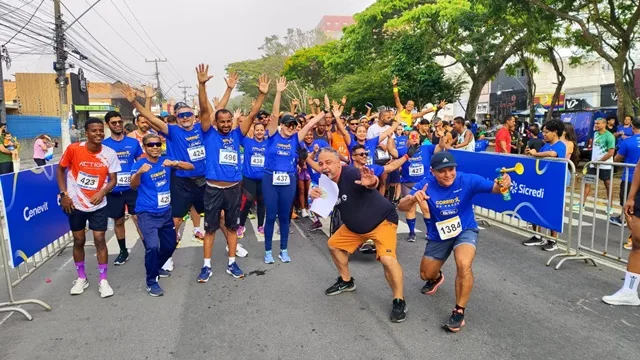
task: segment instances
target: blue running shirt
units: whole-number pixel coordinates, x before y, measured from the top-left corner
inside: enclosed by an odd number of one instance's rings
[[[152,169],[141,175],[140,185],[137,189],[136,212],[139,213],[143,212],[162,213],[171,207],[170,182],[170,173],[171,169],[163,166],[164,161],[169,158],[161,156],[155,164],[149,161],[147,157],[136,162],[131,169],[131,173],[134,174],[146,163],[152,165]]]
[[[265,170],[268,172],[284,172],[292,174],[297,172],[298,148],[298,135],[295,133],[288,138],[284,138],[278,130],[273,134],[268,134],[267,130],[268,137],[267,140],[267,148],[265,156]]]
[[[143,155],[143,152],[138,141],[136,139],[125,136],[122,140],[117,141],[110,137],[103,140],[103,145],[113,149],[116,153],[121,166],[121,171],[117,173],[117,182],[116,187],[111,191],[116,192],[121,192],[131,190],[130,183],[131,169],[137,158]]]
[[[217,129],[211,127],[208,132],[204,133],[206,157],[206,180],[230,182],[238,182],[242,180],[242,167],[240,161],[240,145],[245,137],[240,128],[233,129],[229,133],[225,134],[220,133]]]
[[[401,183],[415,183],[420,181],[427,176],[431,176],[430,171],[431,158],[434,153],[435,145],[430,144],[426,145],[421,145],[416,153],[403,164],[401,168]],[[404,147],[402,148],[398,148],[398,156],[401,157],[407,154],[408,148]]]
[[[176,169],[176,176],[181,177],[200,177],[205,175],[206,171],[206,160],[207,154],[205,150],[204,137],[200,123],[196,123],[191,130],[188,131],[177,125],[169,125],[167,137],[167,153],[171,153],[176,160],[188,162],[194,165],[194,170],[186,170]]]
[[[247,137],[245,137],[242,144],[244,150],[243,157],[243,175],[248,178],[256,180],[261,180],[264,172],[265,158],[265,154],[267,143],[267,139],[265,138],[261,141]]]

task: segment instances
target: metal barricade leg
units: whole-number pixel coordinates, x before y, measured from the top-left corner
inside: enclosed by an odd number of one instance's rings
[[[0,304],[0,312],[18,312],[25,316],[29,321],[33,320],[33,317],[25,310],[21,308],[17,307],[6,307],[2,308],[3,304]]]

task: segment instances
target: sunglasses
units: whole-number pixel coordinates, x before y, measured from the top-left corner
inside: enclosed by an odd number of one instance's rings
[[[282,124],[286,127],[290,129],[295,128],[297,126],[297,122],[290,122],[292,123]]]
[[[108,123],[115,125],[122,125],[123,123],[123,121],[121,120],[119,121],[111,121]]]
[[[195,114],[192,112],[184,112],[182,113],[178,113],[176,116],[177,118],[182,119],[189,118],[193,116]]]
[[[354,122],[349,124],[351,126],[356,126],[360,124],[358,122]]]
[[[162,147],[162,143],[160,142],[150,142],[144,145],[147,147],[156,147],[158,148]]]
[[[368,156],[369,154],[369,152],[363,152],[359,153],[355,153],[351,156]]]

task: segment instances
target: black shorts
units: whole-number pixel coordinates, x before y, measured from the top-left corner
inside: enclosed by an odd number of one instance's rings
[[[638,192],[635,197],[634,201],[635,203],[633,211],[634,216],[638,218],[640,218],[640,192]]]
[[[626,201],[626,197],[627,197],[631,189],[631,181],[625,182],[627,181],[621,181],[620,186],[619,195],[620,205],[623,206]]]
[[[89,222],[89,229],[95,231],[106,231],[108,226],[108,212],[106,207],[101,208],[92,212],[86,212],[75,209],[68,215],[70,228],[73,232],[77,231],[81,231],[85,230],[87,221]]]
[[[608,181],[611,179],[612,173],[611,169],[600,169],[599,172],[599,179],[603,181]],[[590,166],[587,171],[587,175],[596,175],[596,169],[595,167],[591,168]]]
[[[171,187],[172,218],[182,218],[187,214],[193,205],[198,213],[203,213],[205,209],[204,202],[206,183],[204,177],[200,178],[191,178],[179,177],[176,177],[172,179]]]
[[[224,224],[227,229],[235,231],[239,225],[239,219],[242,196],[242,188],[240,183],[227,188],[216,188],[207,184],[204,198],[205,212],[204,228],[206,232],[216,232],[220,227],[220,214],[223,209],[225,213],[225,222]]]
[[[244,194],[248,202],[252,202],[259,198],[262,198],[262,179],[252,179],[247,177],[243,177],[242,186],[243,184]]]
[[[112,192],[107,195],[107,207],[108,217],[114,219],[122,219],[125,215],[125,207],[126,205],[127,211],[130,215],[136,215],[135,209],[137,196],[137,192],[133,190],[127,190],[129,191],[117,192]]]

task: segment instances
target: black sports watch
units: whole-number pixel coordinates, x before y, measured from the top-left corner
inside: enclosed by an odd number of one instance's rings
[[[67,196],[67,193],[63,191],[61,191],[58,195],[60,199],[65,198],[63,197]]]

